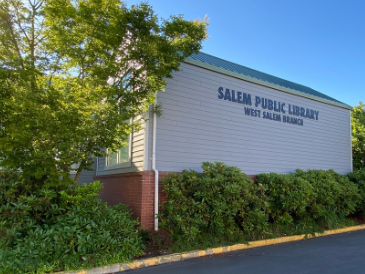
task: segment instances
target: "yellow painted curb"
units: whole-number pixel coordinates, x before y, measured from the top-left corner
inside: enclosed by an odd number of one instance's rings
[[[306,239],[306,235],[299,235],[295,236],[292,236],[248,242],[248,244],[238,244],[230,246],[211,248],[204,250],[199,250],[188,252],[179,253],[143,259],[132,261],[134,262],[128,263],[116,264],[103,267],[94,268],[89,270],[67,271],[54,273],[57,274],[104,274],[123,271],[136,269],[151,266],[180,261],[193,258],[224,253],[229,252],[276,244],[297,241]],[[308,235],[307,238],[319,237],[348,232],[356,231],[365,229],[365,225],[359,225],[350,227],[325,231],[324,233],[316,233],[315,236]]]

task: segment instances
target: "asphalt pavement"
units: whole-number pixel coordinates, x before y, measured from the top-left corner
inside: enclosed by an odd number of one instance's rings
[[[345,233],[306,240],[256,248],[216,255],[193,259],[135,270],[118,273],[153,274],[201,274],[248,274],[252,273],[257,274],[278,273],[282,274],[305,273],[344,273],[348,274],[355,273],[365,273],[365,231],[357,231],[355,232]]]

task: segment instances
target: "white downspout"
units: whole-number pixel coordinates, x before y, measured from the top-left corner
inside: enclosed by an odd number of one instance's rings
[[[158,220],[157,216],[158,212],[158,208],[159,204],[158,205],[159,191],[159,173],[157,169],[156,168],[156,128],[157,116],[155,112],[153,114],[153,142],[152,147],[153,145],[152,152],[152,170],[154,171],[155,175],[155,202],[154,200],[155,208],[155,220],[154,227],[155,231],[158,231]],[[157,100],[157,93],[155,103],[154,105],[156,106]]]

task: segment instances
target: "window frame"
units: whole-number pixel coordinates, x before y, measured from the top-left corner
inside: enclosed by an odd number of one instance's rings
[[[126,162],[119,163],[115,164],[112,164],[108,165],[108,156],[105,157],[105,163],[104,170],[108,170],[122,168],[130,167],[131,166],[132,150],[132,131],[128,136],[128,159],[130,159]],[[119,151],[118,153],[118,162],[119,160]],[[108,148],[107,151],[108,153]]]

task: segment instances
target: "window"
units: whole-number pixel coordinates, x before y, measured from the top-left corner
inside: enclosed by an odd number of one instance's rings
[[[71,165],[71,170],[76,171],[77,171],[79,167],[79,163],[75,163]]]
[[[80,164],[79,163],[75,163],[71,165],[71,172],[70,170],[71,174],[76,173],[78,169]]]
[[[106,157],[106,169],[110,168],[110,169],[114,168],[125,167],[130,166],[131,145],[130,144],[130,134],[127,141],[127,144],[121,148],[115,153],[113,153]]]

